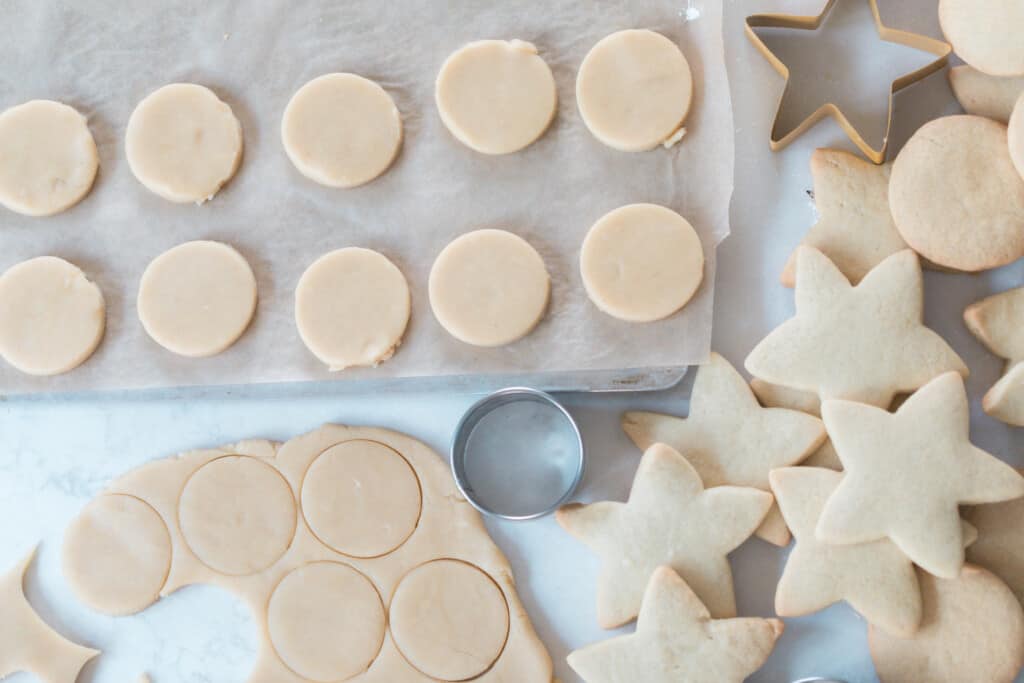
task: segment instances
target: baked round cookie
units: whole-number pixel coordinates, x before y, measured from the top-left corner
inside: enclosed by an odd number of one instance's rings
[[[532,246],[519,236],[503,230],[483,229],[461,235],[445,247],[434,262],[429,277],[429,298],[434,315],[447,332],[459,340],[476,346],[493,347],[508,344],[528,334],[542,318],[547,307],[550,290],[550,279],[542,258]]]
[[[92,355],[102,339],[105,327],[105,302],[99,287],[88,279],[78,267],[58,257],[44,256],[24,261],[10,268],[0,276],[0,356],[19,371],[34,375],[55,375],[74,369]]]
[[[1024,178],[1024,92],[1018,99],[1011,114],[1008,126],[1008,141],[1011,159],[1019,174]]]
[[[138,315],[147,333],[153,340],[172,352],[189,357],[203,357],[217,354],[229,347],[244,333],[254,314],[257,301],[257,281],[248,263],[234,248],[222,243],[211,241],[193,241],[176,246],[160,255],[149,264],[142,276],[137,299]]]
[[[583,282],[589,297],[600,310],[618,319],[635,322],[648,322],[666,318],[681,309],[692,297],[702,282],[704,258],[700,239],[689,222],[677,213],[665,207],[652,204],[630,204],[611,211],[596,222],[587,234],[581,250],[580,265]]]
[[[896,227],[908,245],[932,263],[960,271],[978,271],[998,267],[1024,256],[1024,181],[1015,169],[1009,151],[1006,125],[978,116],[962,115],[936,119],[922,126],[910,139],[894,161],[889,186],[889,201]]]
[[[281,131],[283,145],[290,160],[304,176],[323,185],[340,188],[350,188],[367,183],[385,172],[396,158],[402,143],[403,133],[401,117],[395,103],[385,90],[375,82],[351,73],[332,73],[315,78],[304,85],[293,95],[284,112]]]
[[[952,45],[957,55],[970,65],[983,72],[995,76],[1024,76],[1024,41],[1021,37],[1021,28],[1024,24],[1024,4],[1017,0],[939,0],[939,18],[942,30],[946,38]]]
[[[577,105],[584,122],[593,135],[606,145],[622,151],[645,151],[662,144],[669,146],[678,140],[692,102],[693,80],[688,62],[678,47],[665,36],[649,30],[631,29],[614,33],[600,40],[585,57],[579,69],[576,84]]]
[[[959,65],[950,69],[948,75],[949,82],[956,98],[966,113],[982,116],[1006,123],[1009,119],[1017,99],[1024,93],[1024,77],[1001,77],[988,75],[968,65]]]
[[[444,63],[437,78],[435,90],[435,99],[442,121],[455,138],[475,151],[495,155],[515,152],[531,144],[545,132],[554,117],[557,106],[556,84],[551,71],[533,44],[519,40],[482,40],[470,43],[451,54]]]
[[[47,216],[66,210],[81,200],[91,190],[98,168],[97,149],[84,116],[68,105],[48,100],[34,100],[9,108],[0,114],[0,204],[15,212],[31,216]]]
[[[202,203],[212,198],[235,173],[241,161],[243,146],[241,125],[229,106],[206,87],[189,83],[175,83],[160,88],[143,99],[131,114],[127,126],[125,148],[128,163],[134,175],[146,188],[169,201]]]

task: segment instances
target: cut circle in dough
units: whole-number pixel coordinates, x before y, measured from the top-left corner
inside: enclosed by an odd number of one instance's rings
[[[366,440],[351,440],[328,448],[313,461],[304,478],[301,494],[301,503],[304,516],[314,534],[326,545],[340,553],[358,558],[373,558],[392,552],[406,541],[415,529],[421,513],[421,494],[419,481],[408,462],[397,452],[380,443]]]
[[[161,254],[148,265],[141,278],[137,302],[139,317],[148,335],[166,349],[183,356],[204,357],[219,353],[233,344],[243,333],[252,319],[257,304],[257,282],[249,264],[235,249],[223,243],[211,241],[192,241],[177,246]]]
[[[437,320],[453,336],[463,342],[477,346],[492,347],[508,344],[525,336],[539,323],[547,307],[550,293],[550,279],[543,260],[534,248],[522,238],[504,230],[482,229],[461,235],[446,246],[435,260],[430,273],[428,287],[431,306]]]
[[[689,64],[677,45],[663,35],[646,29],[631,29],[610,34],[594,45],[581,64],[576,83],[577,105],[586,126],[595,137],[607,146],[623,151],[646,151],[661,145],[672,146],[681,136],[682,127],[691,107],[693,92],[693,80]]]
[[[1024,180],[1024,93],[1018,99],[1015,105],[1008,124],[1008,141],[1011,158],[1016,169]]]
[[[396,645],[409,663],[425,675],[446,681],[461,681],[473,678],[487,671],[502,653],[509,631],[509,611],[504,595],[492,578],[475,566],[458,560],[440,559],[418,566],[407,574],[398,585],[392,599],[389,614],[391,632]]]
[[[982,72],[994,76],[1024,76],[1024,41],[1021,36],[1021,28],[1024,24],[1024,3],[1015,0],[940,0],[938,11],[942,31],[958,56],[968,64]]]
[[[284,577],[269,599],[267,625],[271,642],[284,663],[299,676],[322,683],[330,683],[347,680],[367,670],[379,653],[385,637],[385,611],[375,586],[365,575],[348,565],[335,562],[320,561],[297,568]]]
[[[553,120],[557,107],[557,94],[555,81],[550,69],[533,44],[519,40],[480,40],[468,44],[451,54],[443,64],[436,81],[435,98],[442,121],[455,138],[477,152],[494,155],[508,154],[523,149],[541,137]]]
[[[373,366],[391,357],[401,342],[411,314],[411,299],[407,281],[397,266],[380,253],[365,248],[349,247],[326,253],[308,267],[301,277],[295,291],[295,319],[300,336],[309,350],[333,371],[356,366]]]
[[[169,201],[202,203],[212,198],[235,173],[241,161],[243,146],[241,125],[229,106],[206,87],[189,83],[174,83],[160,88],[143,99],[131,114],[127,125],[125,147],[128,163],[134,175],[147,189]]]
[[[105,327],[105,302],[99,287],[88,279],[78,267],[58,257],[42,256],[14,265],[0,276],[0,355],[10,364],[24,373],[35,375],[54,375],[69,371],[82,363],[92,355],[102,339]]]
[[[97,148],[84,116],[68,105],[50,100],[34,100],[7,109],[0,116],[0,204],[15,212],[30,216],[48,216],[64,211],[79,202],[91,190],[98,168]]]
[[[291,543],[296,527],[296,508],[290,487],[277,470],[253,457],[228,455],[207,463],[193,473],[181,493],[178,514],[180,528],[185,541],[195,556],[208,567],[223,574],[238,576],[250,575],[269,567],[283,555]]]
[[[692,225],[679,214],[665,207],[653,204],[630,204],[611,211],[596,222],[587,234],[581,250],[580,265],[583,282],[589,297],[600,310],[623,321],[648,322],[666,318],[685,306],[700,286],[703,278],[704,257],[700,240]]]
[[[331,73],[315,78],[304,85],[293,95],[284,112],[281,131],[283,145],[290,160],[304,176],[322,185],[339,188],[351,188],[367,183],[384,173],[391,165],[398,154],[403,136],[401,116],[390,95],[376,82],[351,73]]]
[[[104,494],[91,501],[71,523],[65,533],[62,550],[63,573],[75,594],[83,603],[100,612],[116,616],[132,614],[141,611],[157,600],[170,568],[172,551],[170,535],[161,517],[149,504],[133,496],[121,494]]]

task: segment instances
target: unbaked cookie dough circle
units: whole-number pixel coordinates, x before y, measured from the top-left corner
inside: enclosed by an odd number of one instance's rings
[[[401,271],[382,254],[368,249],[350,247],[333,251],[321,257],[308,267],[301,277],[295,291],[295,316],[299,334],[307,348],[333,371],[358,366],[372,366],[390,358],[402,340],[411,312],[411,299],[407,282]]]
[[[280,473],[272,467],[254,458],[245,456],[223,456],[204,465],[191,475],[182,492],[179,502],[179,525],[186,543],[199,560],[212,569],[226,575],[242,576],[253,574],[270,566],[284,554],[293,539],[296,526],[296,508],[290,487]]]
[[[409,572],[396,588],[389,611],[390,628],[395,644],[409,663],[425,675],[445,681],[461,681],[473,678],[487,671],[500,656],[506,642],[509,630],[509,613],[507,603],[501,590],[491,577],[475,566],[457,560],[442,559],[423,564]]]
[[[924,125],[910,138],[893,163],[889,188],[890,207],[896,227],[908,245],[933,264],[962,271],[979,271],[1004,265],[1024,256],[1024,181],[1015,169],[1009,153],[1007,126],[979,116],[961,115],[936,119]]]
[[[301,499],[303,513],[313,533],[325,544],[340,553],[359,558],[377,557],[391,552],[404,543],[415,530],[421,511],[421,493],[418,478],[404,457],[390,448],[374,441],[354,440],[335,445],[321,453],[308,469],[303,481]]]
[[[10,364],[24,373],[35,375],[54,375],[69,371],[82,363],[92,355],[102,339],[105,327],[105,303],[100,289],[76,266],[57,257],[42,256],[14,265],[0,276],[0,355]]]
[[[939,0],[939,18],[943,33],[959,57],[978,70],[994,76],[1024,76],[1024,40],[1020,31],[1024,25],[1024,4],[1019,0]]]
[[[461,235],[446,246],[435,260],[430,273],[428,287],[431,307],[440,324],[453,336],[463,342],[477,346],[492,347],[508,344],[528,334],[542,318],[547,307],[550,291],[550,279],[542,258],[530,244],[520,237],[504,230],[483,229]]]
[[[267,628],[274,648],[287,667],[303,678],[325,683],[347,680],[367,670],[379,653],[385,636],[385,612],[379,595],[371,580],[347,564],[323,561],[305,565],[289,573],[277,586],[269,600]]]
[[[306,177],[323,185],[339,188],[350,188],[369,182],[385,172],[397,156],[403,137],[401,117],[391,97],[377,83],[351,73],[331,73],[316,78],[303,85],[291,98],[284,113],[281,132],[285,151],[296,168]]]
[[[48,100],[34,100],[7,109],[0,116],[0,204],[15,212],[30,216],[48,216],[64,211],[79,202],[91,190],[98,168],[97,149],[84,116],[68,105]]]
[[[65,532],[62,551],[63,574],[77,597],[91,608],[106,614],[117,616],[139,612],[157,600],[169,571],[172,552],[170,535],[161,517],[149,504],[134,496],[119,494],[104,494],[91,501],[71,523]]]
[[[241,161],[243,142],[241,125],[229,106],[206,87],[188,83],[175,83],[160,88],[143,99],[131,114],[127,126],[125,146],[128,163],[134,175],[146,188],[169,201],[202,203],[212,198],[235,173]]]
[[[599,309],[611,316],[630,322],[650,322],[668,317],[687,304],[702,283],[704,260],[702,246],[696,231],[686,219],[668,208],[652,204],[631,204],[616,209],[606,214],[593,225],[583,242],[580,259],[581,276],[588,296]]]
[[[693,92],[693,80],[688,62],[678,47],[665,36],[650,30],[632,29],[614,33],[600,40],[585,57],[580,67],[576,83],[577,106],[587,127],[595,137],[606,145],[622,151],[645,151],[662,144],[671,145],[676,141],[691,107]]]
[[[442,121],[455,138],[477,152],[495,155],[513,153],[528,146],[543,134],[553,120],[557,106],[557,90],[551,70],[532,44],[519,40],[483,40],[470,43],[451,54],[444,63],[436,80],[435,99]]]
[[[1017,101],[1010,118],[1008,128],[1008,142],[1012,161],[1020,176],[1024,179],[1024,93]]]
[[[257,304],[257,282],[249,264],[236,250],[225,244],[212,241],[192,241],[177,246],[161,254],[148,265],[141,278],[137,302],[138,314],[145,330],[154,341],[172,352],[189,357],[203,357],[217,354],[232,345],[243,333],[252,319]]]

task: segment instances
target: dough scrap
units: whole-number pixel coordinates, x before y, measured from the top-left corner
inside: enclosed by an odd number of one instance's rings
[[[399,153],[403,137],[401,116],[391,96],[375,82],[352,73],[332,73],[315,78],[304,85],[293,95],[284,112],[281,129],[282,140],[286,153],[301,174],[322,185],[338,188],[351,188],[370,182],[387,171]]]
[[[30,216],[49,216],[63,211],[78,203],[91,190],[99,165],[97,149],[85,117],[73,108],[60,102],[45,100],[33,100],[10,108],[0,114],[0,204],[15,212]]]
[[[1005,77],[991,76],[975,69],[968,65],[960,65],[951,68],[948,75],[951,87],[957,100],[968,114],[986,117],[1006,124],[1009,120],[1015,104],[1024,91],[1024,77]]]
[[[1015,426],[1024,426],[1024,286],[985,298],[969,306],[964,313],[965,323],[972,333],[993,353],[1007,360],[1006,371],[997,383],[990,388],[983,398],[982,405],[985,412],[1002,421]]]
[[[1024,5],[1017,0],[940,0],[938,11],[940,23],[943,33],[959,57],[978,70],[993,76],[1024,76],[1024,43],[1021,39],[1020,29],[1024,24]]]

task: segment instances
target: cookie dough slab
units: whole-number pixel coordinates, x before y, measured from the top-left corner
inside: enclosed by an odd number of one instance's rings
[[[958,56],[970,65],[985,73],[995,76],[1024,76],[1024,43],[1021,39],[1020,29],[1024,24],[1024,6],[1017,0],[940,0],[938,11],[942,31]]]
[[[964,319],[969,330],[993,353],[1007,360],[1007,370],[998,382],[985,394],[982,404],[985,411],[994,417],[1011,425],[1024,426],[1024,286],[994,295],[973,304],[964,311]]]
[[[968,65],[961,65],[950,68],[948,76],[950,84],[956,98],[965,111],[969,114],[986,117],[1006,124],[1009,120],[1015,104],[1024,91],[1024,76],[1016,77],[1008,77],[990,76]]]

